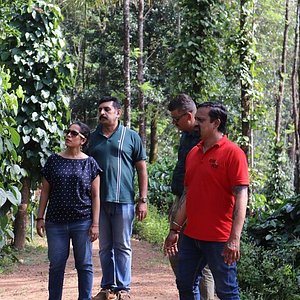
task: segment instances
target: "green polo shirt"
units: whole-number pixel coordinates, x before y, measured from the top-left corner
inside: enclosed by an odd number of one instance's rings
[[[139,136],[136,132],[120,124],[119,123],[117,130],[108,138],[102,134],[102,126],[99,124],[95,131],[91,133],[89,144],[88,152],[97,162],[103,171],[100,175],[101,182],[100,187],[100,193],[101,201],[123,203],[134,203],[134,187],[135,163],[142,160],[146,160],[146,154]]]

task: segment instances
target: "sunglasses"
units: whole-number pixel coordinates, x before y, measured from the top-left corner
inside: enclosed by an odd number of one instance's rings
[[[70,137],[75,137],[79,135],[80,137],[85,138],[85,136],[79,132],[75,130],[66,129],[68,130],[64,130],[64,133],[66,136],[70,134],[72,136]]]
[[[177,117],[172,117],[171,115],[172,122],[177,123],[179,122],[181,118],[187,114],[187,113],[188,112],[184,113],[181,115]]]

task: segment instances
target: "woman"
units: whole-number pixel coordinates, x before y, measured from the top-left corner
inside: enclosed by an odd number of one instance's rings
[[[70,125],[69,129],[65,131],[65,139],[66,149],[60,153],[51,155],[48,159],[42,171],[42,187],[36,226],[38,234],[43,237],[45,230],[46,232],[48,247],[48,256],[50,264],[49,271],[49,281],[48,285],[49,293],[49,300],[60,300],[62,296],[65,266],[69,255],[70,246],[70,239],[72,241],[74,256],[78,277],[79,300],[90,300],[92,291],[93,277],[92,254],[92,242],[98,238],[99,234],[99,224],[100,202],[99,192],[100,188],[100,179],[99,175],[101,170],[94,159],[88,156],[80,150],[87,144],[90,131],[88,126],[81,122],[75,122]],[[44,215],[47,206],[46,219],[44,223]]]

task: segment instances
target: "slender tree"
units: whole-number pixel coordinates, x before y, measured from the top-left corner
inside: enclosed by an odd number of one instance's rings
[[[299,151],[300,147],[300,140],[299,117],[299,61],[299,47],[300,47],[299,43],[300,15],[300,0],[298,0],[297,6],[296,21],[295,30],[294,53],[292,76],[291,80],[292,90],[293,115],[293,119],[295,132],[295,146],[296,152],[294,172],[294,181],[295,189],[296,193],[300,194],[300,155]]]
[[[84,5],[84,29],[82,43],[81,50],[82,48],[81,55],[81,67],[82,85],[82,90],[85,91],[86,87],[86,67],[85,69],[86,61],[86,50],[87,44],[86,40],[87,30],[87,3],[85,0]],[[84,109],[83,115],[84,119],[83,121],[86,122],[86,106]]]
[[[144,28],[144,0],[139,0],[138,19],[138,38],[139,52],[139,56],[137,60],[138,64],[138,76],[137,74],[139,87],[138,88],[138,96],[139,118],[139,134],[142,140],[144,147],[146,147],[146,142],[145,119],[145,112],[144,93],[142,87],[142,86],[144,82],[144,69],[143,60]]]
[[[123,8],[124,30],[124,40],[123,51],[124,59],[123,63],[124,81],[124,90],[125,94],[124,109],[124,125],[130,127],[131,123],[131,93],[130,70],[130,0],[123,0]]]
[[[254,5],[253,0],[241,0],[240,5],[240,30],[241,34],[240,41],[240,55],[241,77],[241,108],[242,130],[243,142],[242,147],[248,158],[251,150],[250,146],[251,136],[251,125],[250,121],[251,115],[251,92],[253,89],[253,82],[251,70],[253,66],[254,62],[252,55],[251,56],[253,41],[253,28],[252,21],[253,7]]]
[[[158,157],[158,137],[157,132],[158,128],[157,123],[158,115],[157,110],[155,107],[152,112],[152,114],[150,124],[150,145],[151,145],[149,153],[149,163],[151,164],[156,162]]]
[[[284,92],[286,73],[287,54],[288,32],[290,20],[289,19],[289,0],[286,0],[285,9],[285,23],[283,37],[282,54],[281,59],[281,63],[279,73],[279,92],[276,98],[276,114],[275,127],[276,139],[276,143],[279,143],[280,139],[281,131],[282,107],[284,94]]]

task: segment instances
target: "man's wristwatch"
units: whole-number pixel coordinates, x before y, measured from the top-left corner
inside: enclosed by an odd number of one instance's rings
[[[147,198],[145,197],[140,197],[138,198],[139,202],[146,203],[147,203]]]

